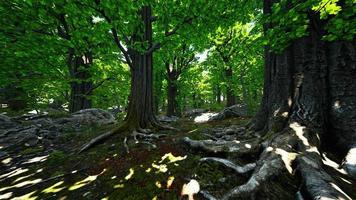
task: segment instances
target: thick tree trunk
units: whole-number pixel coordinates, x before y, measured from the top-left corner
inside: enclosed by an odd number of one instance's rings
[[[90,80],[91,76],[89,71],[92,63],[92,57],[90,53],[87,53],[84,57],[75,56],[70,63],[70,74],[72,79],[75,79],[70,83],[71,87],[70,95],[69,110],[71,112],[75,112],[84,109],[91,108],[91,102],[90,97],[92,90],[93,86],[93,82]]]
[[[178,89],[176,83],[177,80],[168,79],[167,93],[168,97],[167,98],[167,116],[178,116],[179,114],[177,98]]]
[[[232,88],[232,80],[233,72],[231,67],[230,67],[226,69],[225,68],[226,84],[226,107],[229,107],[236,104],[236,98],[234,94],[234,90]]]
[[[281,198],[290,199],[351,199],[350,195],[355,195],[352,186],[352,179],[356,180],[356,103],[356,46],[354,42],[346,41],[327,42],[322,40],[323,24],[320,20],[319,16],[310,12],[308,16],[311,23],[308,29],[308,35],[294,41],[279,54],[274,53],[265,48],[265,77],[263,98],[260,110],[252,122],[252,132],[247,132],[245,136],[236,136],[230,141],[220,139],[199,141],[184,139],[190,146],[207,151],[231,153],[235,156],[242,154],[250,153],[254,156],[253,152],[245,151],[261,148],[254,166],[252,174],[247,182],[232,189],[219,199],[203,191],[204,196],[211,200],[221,199],[225,200],[240,197],[240,199],[277,199]],[[213,159],[209,158],[204,160],[216,161],[230,167],[242,169],[225,160]],[[270,13],[273,0],[264,0],[264,13]],[[339,160],[334,163],[327,159],[329,155],[339,156]],[[254,143],[244,138],[252,135],[257,135]],[[341,164],[341,160],[348,151],[345,162]],[[248,148],[243,148],[245,141],[249,144]],[[340,167],[346,170],[341,173]],[[267,29],[272,27],[265,25]]]
[[[146,128],[159,126],[158,122],[154,114],[153,103],[153,65],[152,52],[144,53],[140,52],[136,50],[132,49],[130,55],[132,60],[131,79],[131,93],[129,97],[129,103],[128,112],[126,118],[127,125],[129,126],[129,129],[142,129]],[[133,38],[134,42],[146,43],[150,46],[152,46],[152,15],[150,6],[144,6],[140,11],[142,19],[144,23],[144,35],[134,35]]]
[[[222,103],[221,102],[221,89],[219,85],[218,85],[214,87],[215,91],[214,93],[215,93],[214,97],[215,95],[215,102],[218,104]]]

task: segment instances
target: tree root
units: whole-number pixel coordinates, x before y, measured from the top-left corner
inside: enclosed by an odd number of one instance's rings
[[[318,155],[313,155],[310,153],[308,154],[299,156],[297,159],[298,165],[297,169],[301,176],[303,180],[302,187],[301,185],[300,195],[305,198],[318,199],[342,199],[340,200],[352,199],[348,195],[343,192],[336,184],[335,180],[327,173],[323,170],[322,166],[322,162]]]
[[[240,166],[235,164],[229,160],[215,157],[205,157],[200,159],[201,162],[206,161],[212,161],[217,162],[229,168],[233,169],[236,173],[241,174],[247,173],[248,172],[252,170],[256,167],[256,164],[254,163],[250,163],[243,166]]]
[[[323,168],[322,158],[317,148],[310,146],[303,146],[303,141],[292,129],[287,129],[269,140],[264,142],[264,150],[260,155],[258,161],[254,163],[250,163],[242,167],[235,164],[231,161],[223,158],[209,157],[203,158],[199,161],[214,161],[234,170],[237,174],[245,173],[249,171],[254,170],[248,181],[244,184],[233,188],[221,197],[216,197],[203,189],[200,193],[208,200],[226,200],[234,198],[245,198],[258,196],[276,177],[289,177],[298,176],[302,181],[299,191],[295,193],[295,197],[301,200],[306,199],[338,199],[345,200],[352,199],[337,186],[335,181]],[[237,144],[233,141],[193,140],[184,137],[184,141],[192,147],[204,150],[210,152],[227,152],[239,155],[254,152],[243,147],[249,142],[241,142]],[[258,143],[257,145],[253,148],[259,149]]]
[[[81,153],[93,147],[98,144],[103,142],[110,137],[118,133],[122,132],[126,132],[130,130],[129,125],[125,124],[121,126],[103,134],[98,136],[91,140],[89,142],[82,146],[78,153]],[[151,129],[146,129],[138,128],[132,131],[132,135],[136,143],[140,141],[136,138],[138,137],[143,138],[147,138],[158,139],[166,135],[162,134],[153,134]],[[124,145],[125,147],[127,152],[129,152],[127,144],[127,139],[126,137],[124,141]]]
[[[89,141],[89,143],[85,144],[79,151],[78,153],[81,153],[98,144],[104,141],[119,131],[115,129],[114,130],[107,132]]]
[[[248,154],[254,154],[258,153],[260,147],[259,142],[258,140],[254,140],[241,142],[237,140],[230,141],[220,140],[216,141],[210,140],[193,140],[188,137],[186,137],[182,140],[190,146],[194,148],[203,150],[208,152],[219,153],[234,153],[239,155]]]

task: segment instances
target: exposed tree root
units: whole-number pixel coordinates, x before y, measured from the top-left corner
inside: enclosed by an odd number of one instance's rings
[[[322,166],[322,162],[318,155],[314,155],[310,154],[298,156],[297,160],[298,164],[298,171],[302,177],[303,181],[300,192],[301,196],[307,199],[342,199],[340,200],[352,199],[348,195],[343,192],[336,184],[335,180],[327,173],[323,170]]]
[[[123,131],[124,131],[126,127],[122,126],[122,127],[117,128],[103,134],[91,140],[83,146],[82,147],[79,151],[78,153],[82,153],[82,152],[87,150],[92,147],[104,141],[118,132]]]
[[[258,153],[260,146],[259,142],[258,140],[254,140],[241,142],[237,140],[230,141],[220,140],[216,141],[210,140],[193,140],[188,137],[186,137],[182,140],[190,146],[194,148],[203,150],[208,152],[219,153],[235,153],[239,155],[248,154],[254,154]]]
[[[162,134],[153,134],[153,131],[150,129],[144,129],[140,127],[136,128],[130,128],[131,126],[127,123],[125,123],[125,124],[110,131],[96,137],[88,142],[87,144],[83,145],[79,152],[80,153],[89,149],[100,143],[104,142],[105,140],[118,133],[124,132],[128,132],[133,129],[132,134],[133,138],[137,144],[140,141],[136,138],[142,138],[146,139],[148,138],[157,139],[162,137],[166,135]],[[160,125],[159,123],[152,123],[152,126],[157,129],[164,129],[175,130],[174,128],[167,126]],[[130,150],[128,150],[127,141],[129,139],[125,138],[127,139],[123,142],[127,152]]]
[[[243,166],[240,166],[235,164],[229,160],[216,157],[204,157],[206,158],[201,158],[200,161],[212,161],[217,162],[224,165],[225,166],[232,169],[237,173],[239,174],[243,174],[248,172],[252,170],[256,167],[256,164],[254,163],[250,163]]]
[[[306,142],[307,138],[303,138],[300,136],[306,136],[310,139],[311,135],[300,135],[298,130],[287,129],[264,142],[265,143],[263,151],[260,155],[256,163],[251,163],[242,167],[235,164],[231,161],[226,159],[211,157],[202,158],[201,161],[212,161],[220,163],[232,169],[239,174],[254,170],[250,178],[245,184],[235,187],[226,193],[221,197],[216,197],[203,189],[200,193],[208,200],[226,200],[234,198],[253,198],[259,195],[261,191],[268,187],[274,187],[267,185],[271,184],[271,180],[276,179],[276,177],[295,176],[299,177],[302,181],[300,189],[294,196],[299,199],[338,199],[345,200],[352,199],[337,186],[335,181],[323,168],[322,158],[317,148]],[[237,144],[232,141],[192,140],[184,137],[184,141],[192,147],[211,152],[227,152],[236,155],[247,154],[254,151],[247,151],[243,146],[248,143],[251,144],[251,142],[242,142]]]

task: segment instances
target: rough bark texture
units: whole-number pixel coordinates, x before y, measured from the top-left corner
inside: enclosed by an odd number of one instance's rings
[[[70,93],[69,110],[72,113],[80,110],[85,109],[91,108],[91,103],[90,96],[92,91],[93,85],[92,81],[90,80],[91,76],[89,71],[92,63],[92,57],[90,53],[88,53],[82,57],[78,56],[72,56],[68,66],[70,71],[71,78],[75,80],[70,82],[71,89]]]
[[[126,120],[130,127],[134,129],[146,128],[158,125],[158,122],[154,115],[153,98],[153,65],[152,52],[145,52],[143,53],[131,48],[130,52],[130,56],[132,61],[131,74],[131,93],[129,97],[129,101],[128,112],[126,118]],[[152,15],[150,6],[145,6],[140,10],[141,17],[144,23],[144,35],[133,35],[133,43],[138,42],[142,44],[147,42],[150,47],[152,46]]]
[[[230,199],[234,198],[247,199],[276,199],[280,198],[291,199],[351,199],[354,188],[350,190],[345,182],[352,184],[352,178],[355,179],[356,163],[355,147],[356,141],[356,79],[356,63],[355,42],[341,41],[328,42],[322,40],[324,24],[316,13],[309,12],[308,16],[311,23],[308,29],[308,35],[294,41],[279,54],[271,52],[268,46],[265,50],[265,72],[264,93],[260,111],[255,117],[250,127],[251,133],[259,136],[257,140],[263,139],[262,150],[258,157],[254,170],[248,181],[244,184],[237,186],[218,198],[208,193],[202,192],[209,199]],[[245,142],[238,137],[231,141],[199,141],[184,139],[190,146],[207,151],[222,151],[239,155],[240,151],[232,141],[238,140],[240,145]],[[264,0],[264,13],[270,13],[274,0]],[[327,155],[335,155],[339,158],[332,168],[328,162]],[[347,154],[344,164],[340,160]],[[232,145],[235,152],[231,150],[231,146],[221,147],[224,145]],[[289,194],[283,193],[286,188],[290,190]],[[264,29],[272,28],[267,24]],[[346,172],[340,172],[342,166]],[[348,194],[344,193],[344,189],[348,189]],[[215,159],[209,161],[222,162]],[[341,182],[339,176],[343,177]]]
[[[167,116],[177,116],[179,115],[179,111],[177,99],[178,89],[176,83],[177,80],[175,80],[169,79],[168,81],[167,92],[168,96],[167,101],[168,101],[167,106]]]
[[[234,94],[234,91],[232,87],[232,80],[233,72],[231,67],[227,67],[229,68],[225,69],[226,82],[226,107],[228,107],[232,106],[236,104],[236,98]]]

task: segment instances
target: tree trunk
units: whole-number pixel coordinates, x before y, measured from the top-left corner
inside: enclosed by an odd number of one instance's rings
[[[229,107],[236,104],[236,98],[234,94],[234,90],[232,88],[232,80],[233,72],[231,67],[227,68],[229,69],[225,69],[226,83],[226,107]]]
[[[356,46],[354,42],[346,41],[327,42],[322,40],[323,24],[317,14],[310,11],[308,15],[311,24],[308,28],[308,35],[291,42],[288,48],[277,54],[272,52],[266,46],[265,53],[265,77],[262,104],[259,112],[252,121],[250,131],[230,141],[216,140],[218,141],[208,140],[198,141],[185,138],[185,142],[193,147],[216,153],[232,153],[235,157],[244,155],[238,159],[244,159],[248,154],[258,158],[254,164],[252,174],[247,182],[232,189],[219,198],[203,192],[204,196],[211,200],[221,199],[225,200],[239,197],[239,199],[327,199],[351,199],[350,194],[355,197],[353,184],[356,179],[356,150]],[[237,169],[238,173],[242,173],[253,165],[238,166],[231,162],[223,159],[207,158],[203,160],[211,160],[227,165],[231,168]],[[270,13],[274,0],[264,0],[264,13]],[[258,136],[253,140],[244,138],[251,138],[251,134]],[[344,174],[339,173],[341,167],[345,170]],[[336,158],[331,166],[330,158]],[[248,148],[244,148],[246,141],[249,145]],[[267,24],[264,29],[272,28]],[[341,163],[343,156],[345,161]]]
[[[152,52],[144,53],[140,52],[136,50],[132,49],[130,55],[132,59],[131,80],[131,92],[129,97],[129,101],[128,112],[126,118],[127,125],[129,126],[129,129],[141,129],[148,128],[152,126],[159,126],[158,122],[154,114],[153,103],[153,65]],[[150,6],[144,6],[140,11],[142,19],[144,23],[144,35],[133,35],[133,43],[138,42],[142,44],[146,42],[150,46],[152,46],[152,15]]]
[[[221,89],[219,85],[216,85],[215,88],[215,102],[218,104],[222,103],[221,102]]]
[[[93,83],[90,79],[91,75],[89,71],[92,63],[92,57],[90,53],[87,53],[84,57],[75,56],[70,63],[70,74],[72,79],[75,79],[70,83],[71,87],[70,95],[69,110],[71,112],[75,112],[84,109],[91,108],[91,103],[90,96],[92,91],[91,91],[93,87]]]
[[[179,112],[178,107],[177,97],[178,89],[176,83],[177,80],[173,80],[169,78],[168,82],[167,91],[168,96],[167,101],[168,101],[167,108],[167,116],[178,116]]]

